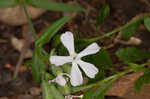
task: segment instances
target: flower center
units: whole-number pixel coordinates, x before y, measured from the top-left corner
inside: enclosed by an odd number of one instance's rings
[[[72,59],[75,60],[77,56],[76,52],[75,54],[71,55]]]
[[[77,55],[76,52],[73,56],[72,54],[72,58],[73,62],[75,62],[79,60],[79,58],[77,58],[78,53]]]

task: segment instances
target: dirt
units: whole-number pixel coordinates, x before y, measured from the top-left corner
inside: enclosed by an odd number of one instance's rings
[[[148,12],[149,10],[149,4],[150,2],[146,3],[145,0],[91,0],[87,0],[79,1],[81,0],[76,0],[76,2],[88,10],[85,12],[76,13],[74,18],[64,26],[63,26],[61,30],[59,30],[59,34],[69,30],[73,31],[78,30],[79,32],[80,37],[84,38],[87,37],[94,37],[103,34],[112,30],[126,23],[130,20],[135,16],[141,13]],[[6,64],[10,64],[10,66],[15,67],[17,62],[19,58],[20,52],[15,49],[12,45],[10,40],[12,36],[14,36],[19,39],[24,39],[23,28],[26,25],[17,26],[13,26],[0,22],[0,76],[0,97],[11,99],[41,99],[41,92],[39,92],[39,94],[34,96],[30,93],[30,89],[34,87],[35,88],[40,88],[40,85],[34,82],[31,75],[31,71],[29,70],[24,71],[19,73],[19,78],[18,76],[17,80],[12,80],[12,75],[14,71],[12,69],[8,68]],[[38,18],[33,20],[36,31],[38,34],[42,32],[48,25],[50,25],[58,19],[62,17],[64,13],[48,11]],[[109,4],[111,8],[111,12],[110,16],[106,19],[99,29],[96,29],[95,27],[97,15],[100,9],[105,4]],[[138,46],[138,47],[150,50],[149,44],[150,40],[150,38],[149,40],[150,35],[145,29],[144,27],[137,32],[136,36],[140,38],[142,40],[142,44]],[[106,46],[110,45],[112,43],[115,36],[113,36],[108,39],[103,40],[98,42],[102,45]],[[115,63],[117,70],[121,70],[125,68],[120,63],[117,58],[112,58],[114,65]],[[114,57],[114,51],[119,48],[124,46],[125,45],[117,44],[116,46],[109,49],[108,50],[112,57],[113,55]],[[106,99],[122,99],[116,96],[107,96]],[[44,47],[49,48],[48,44]],[[71,0],[63,0],[67,2]],[[31,47],[33,50],[32,46]]]

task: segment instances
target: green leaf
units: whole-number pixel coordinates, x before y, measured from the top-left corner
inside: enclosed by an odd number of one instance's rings
[[[138,20],[136,21],[131,24],[126,26],[127,27],[120,32],[121,33],[121,37],[125,39],[128,39],[129,38],[136,32],[142,21],[140,20]]]
[[[33,55],[31,68],[33,77],[35,80],[35,81],[40,82],[41,80],[42,71],[43,73],[45,70],[45,65],[41,59],[40,60],[39,55],[40,51],[39,53],[39,48],[36,48],[34,52],[34,55]]]
[[[71,18],[67,16],[65,17],[64,17],[60,19],[46,29],[43,33],[44,34],[41,34],[39,38],[36,40],[36,44],[40,46],[44,45],[46,43],[51,40],[51,39],[63,25]]]
[[[42,85],[43,99],[64,99],[64,97],[62,93],[60,91],[59,93],[59,89],[58,91],[55,85],[57,84],[53,83],[48,83],[48,79],[49,80],[53,78],[54,79],[51,74],[44,72],[42,74]]]
[[[106,18],[107,17],[108,17],[110,13],[110,9],[109,5],[105,5],[100,11],[97,18],[97,23],[96,24],[97,26],[101,24]]]
[[[49,60],[49,55],[45,50],[44,48],[39,47],[38,50],[39,50],[39,54],[38,55],[41,60],[41,61],[46,62],[50,61]]]
[[[150,17],[146,17],[144,20],[144,24],[147,30],[150,32]]]
[[[57,48],[60,43],[61,43],[60,39],[60,35],[59,34],[57,35],[53,38],[52,48]]]
[[[17,0],[0,0],[0,8],[10,8],[15,6],[19,4],[15,1]]]
[[[147,58],[150,58],[150,52],[146,52],[134,47],[128,47],[126,48],[122,48],[115,53],[120,59],[121,60],[125,63],[129,63],[132,62],[130,63],[140,61]]]
[[[117,77],[109,81],[100,87],[95,90],[89,89],[84,95],[83,99],[104,99],[105,94],[106,92],[109,88],[114,82],[115,81],[117,80]]]
[[[150,69],[145,72],[144,73],[144,74],[137,79],[135,83],[135,87],[136,91],[140,91],[142,89],[148,84],[150,83]]]
[[[52,99],[65,99],[63,95],[61,94],[63,93],[61,93],[57,90],[55,86],[50,86],[50,87],[52,91],[51,92],[54,98]]]
[[[50,86],[54,86],[49,84],[44,80],[42,80],[42,93],[43,99],[54,99],[53,95],[50,93],[52,92],[50,88]]]
[[[84,11],[84,9],[76,5],[62,3],[58,2],[60,3],[56,2],[47,0],[30,0],[28,3],[33,6],[39,8],[41,8],[54,11],[60,11],[69,12]]]

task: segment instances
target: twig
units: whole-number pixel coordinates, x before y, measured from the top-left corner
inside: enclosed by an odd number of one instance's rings
[[[16,79],[19,71],[19,67],[20,67],[24,59],[24,55],[26,54],[27,50],[28,49],[31,42],[32,36],[32,32],[30,31],[28,32],[27,33],[27,34],[25,38],[25,42],[21,52],[21,54],[17,63],[16,68],[14,74],[14,79]]]

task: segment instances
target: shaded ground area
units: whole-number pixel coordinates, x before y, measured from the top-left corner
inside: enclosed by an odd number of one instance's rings
[[[149,10],[149,6],[150,2],[147,0],[112,0],[108,1],[102,0],[77,0],[75,1],[83,7],[87,9],[86,12],[75,13],[75,14],[72,20],[65,25],[60,31],[59,29],[59,33],[62,33],[69,30],[72,31],[78,30],[80,37],[94,37],[100,35],[101,35],[114,29],[124,24],[130,20],[135,16],[141,13],[148,12]],[[12,80],[12,75],[14,71],[15,67],[16,64],[19,58],[20,52],[13,47],[11,40],[12,37],[15,37],[20,40],[23,40],[26,30],[27,25],[17,26],[13,26],[5,24],[1,22],[0,25],[0,97],[4,97],[0,99],[41,99],[41,94],[40,85],[34,82],[31,75],[30,69],[26,71],[25,67],[20,67],[23,69],[20,69],[19,76],[16,80]],[[67,13],[63,13],[47,11],[46,13],[45,13],[37,19],[33,20],[36,30],[37,33],[39,34],[49,25],[53,22],[61,17]],[[100,9],[101,8],[102,8],[104,4],[109,4],[111,8],[111,13],[110,15],[101,26],[98,30],[95,27],[97,15]],[[150,33],[147,32],[144,27],[141,27],[139,31],[134,35],[142,40],[142,44],[138,46],[137,47],[148,50],[150,50],[150,46],[149,45],[150,41],[149,36],[150,38]],[[126,45],[120,44],[116,44],[115,47],[108,48],[108,50],[112,57],[113,62],[118,70],[124,69],[125,67],[121,65],[117,58],[115,57],[114,56],[114,51]],[[107,39],[98,42],[105,47],[109,46],[113,41],[116,35],[115,35]],[[122,99],[115,96],[107,96],[106,99]],[[46,44],[45,48],[49,49],[50,44]],[[30,48],[33,49],[33,43]],[[67,2],[70,0],[65,0],[63,1]]]

